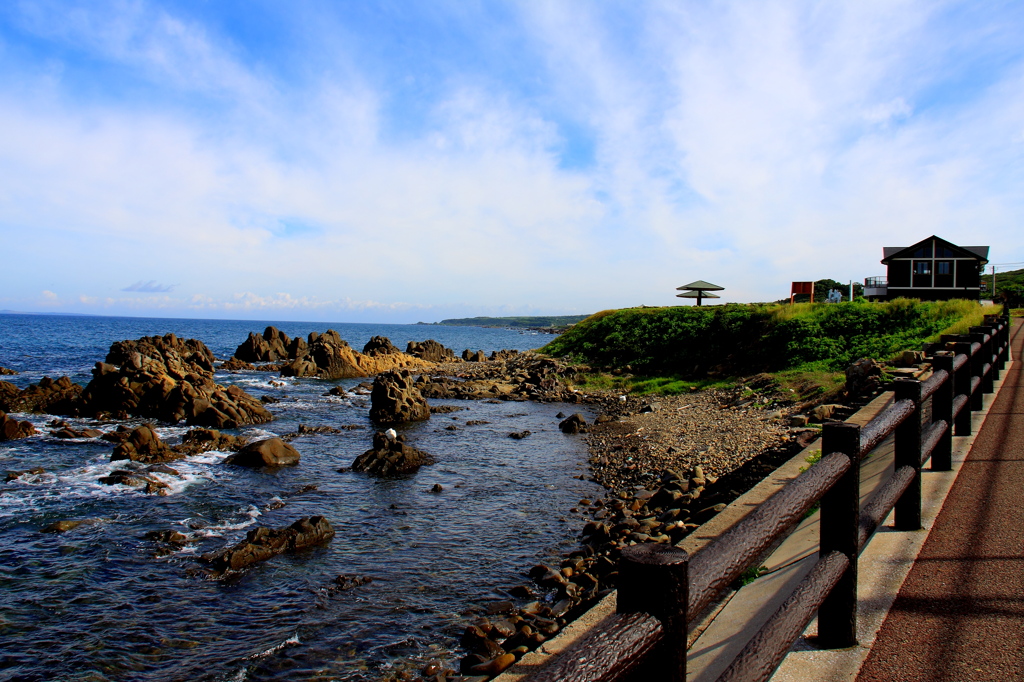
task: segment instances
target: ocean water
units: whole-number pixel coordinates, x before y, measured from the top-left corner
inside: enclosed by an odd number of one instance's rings
[[[223,464],[227,453],[211,452],[169,464],[179,475],[158,474],[172,489],[166,498],[97,482],[115,467],[109,460],[114,445],[98,439],[60,440],[49,435],[50,415],[15,415],[33,422],[41,435],[0,445],[0,472],[42,466],[47,472],[0,485],[0,680],[257,680],[302,679],[376,680],[401,658],[450,655],[469,613],[488,601],[509,598],[505,590],[525,582],[524,570],[576,541],[581,521],[567,513],[581,498],[600,494],[597,485],[574,477],[586,470],[586,450],[579,438],[558,432],[556,413],[580,407],[555,404],[431,401],[467,408],[402,428],[410,443],[433,454],[438,463],[399,479],[383,481],[341,470],[370,445],[369,401],[353,390],[360,380],[282,379],[271,373],[217,373],[218,384],[237,384],[254,395],[273,394],[273,422],[235,432],[255,438],[295,432],[300,424],[361,428],[294,439],[302,463],[270,473]],[[544,344],[550,336],[493,329],[430,326],[0,315],[0,364],[23,373],[6,379],[22,387],[44,376],[66,375],[84,385],[95,362],[104,358],[111,342],[170,332],[204,341],[219,359],[227,359],[248,334],[273,324],[291,336],[334,328],[358,350],[373,335],[386,335],[397,345],[433,338],[456,350],[530,349]],[[212,580],[197,572],[199,554],[238,542],[255,525],[280,527],[314,513],[328,517],[338,533],[330,544],[307,552],[276,557],[230,579]],[[187,534],[190,544],[163,557],[145,533],[170,529]],[[374,582],[346,591],[331,590],[334,578],[342,575],[370,576]],[[88,522],[64,534],[42,534],[40,528],[63,518]],[[73,426],[112,430],[121,423],[68,419]],[[162,424],[157,433],[174,442],[187,428]],[[528,429],[532,435],[520,441],[508,438],[508,433]],[[325,395],[336,384],[347,389],[345,396]]]

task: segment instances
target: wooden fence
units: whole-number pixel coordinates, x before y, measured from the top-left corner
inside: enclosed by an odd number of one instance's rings
[[[576,653],[554,661],[530,677],[531,682],[589,682],[623,680],[642,668],[645,678],[681,682],[686,679],[687,629],[725,590],[800,522],[814,505],[820,503],[820,549],[817,564],[718,678],[720,682],[757,682],[768,679],[817,612],[819,647],[840,648],[856,645],[858,556],[880,523],[895,509],[895,527],[900,530],[921,529],[921,467],[931,458],[931,470],[947,471],[951,469],[952,437],[971,434],[971,412],[982,408],[983,394],[990,392],[1008,358],[1010,321],[1005,315],[986,317],[984,326],[972,327],[968,335],[944,336],[940,348],[952,343],[954,351],[930,349],[934,372],[928,380],[896,379],[894,402],[864,427],[841,422],[822,426],[822,459],[690,558],[682,549],[662,544],[640,544],[623,549],[620,564],[616,614],[571,648]],[[862,509],[860,503],[861,460],[890,436],[894,435],[894,473]],[[931,399],[930,418],[926,419],[925,401]]]

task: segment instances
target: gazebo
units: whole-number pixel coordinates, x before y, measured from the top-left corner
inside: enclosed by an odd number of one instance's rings
[[[702,280],[699,280],[680,287],[676,289],[685,292],[677,295],[677,297],[684,298],[697,298],[696,306],[701,306],[702,299],[720,298],[720,296],[707,292],[714,291],[721,291],[725,288]]]

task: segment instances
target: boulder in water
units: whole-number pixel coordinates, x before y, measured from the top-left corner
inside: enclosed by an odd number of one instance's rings
[[[298,464],[300,460],[300,454],[294,447],[279,438],[271,438],[249,444],[227,459],[226,463],[249,467],[274,467],[294,465]]]
[[[379,424],[393,424],[425,420],[430,417],[430,407],[415,385],[411,373],[407,370],[396,370],[378,374],[374,381],[371,396],[370,419]]]
[[[22,439],[36,434],[37,432],[33,425],[27,421],[19,421],[9,417],[2,411],[0,411],[0,441],[8,441]]]
[[[405,443],[403,436],[396,436],[393,440],[380,431],[373,436],[373,447],[355,459],[351,467],[353,471],[363,472],[380,477],[387,477],[411,473],[425,465],[433,464],[436,460],[428,454]]]
[[[261,526],[249,531],[245,540],[231,547],[212,554],[203,555],[202,559],[219,571],[236,571],[286,552],[293,552],[323,544],[334,538],[335,532],[329,521],[324,516],[313,516],[300,519],[287,528],[273,529]]]
[[[152,426],[147,424],[133,429],[125,440],[116,446],[111,456],[111,461],[127,460],[149,464],[173,461],[184,457],[184,454],[176,452],[160,440]]]

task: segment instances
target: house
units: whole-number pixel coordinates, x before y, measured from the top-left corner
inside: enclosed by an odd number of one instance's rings
[[[980,294],[980,278],[984,265],[988,263],[989,246],[959,246],[933,235],[910,246],[904,247],[883,247],[882,264],[887,266],[887,278],[872,277],[865,280],[865,296],[874,298],[891,299],[903,297],[925,300],[978,299]]]

